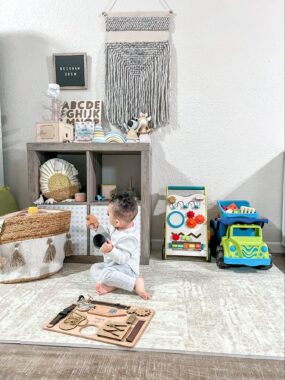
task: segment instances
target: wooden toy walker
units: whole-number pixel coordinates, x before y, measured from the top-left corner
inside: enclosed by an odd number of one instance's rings
[[[170,256],[190,256],[205,257],[206,261],[210,261],[211,257],[208,250],[207,206],[207,195],[206,188],[202,186],[168,186],[166,192],[166,209],[165,232],[165,239],[162,251],[162,258],[165,259]]]

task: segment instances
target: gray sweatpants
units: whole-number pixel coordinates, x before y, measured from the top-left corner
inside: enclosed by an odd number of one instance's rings
[[[134,289],[135,283],[137,276],[135,272],[127,265],[121,265],[117,264],[109,265],[106,263],[96,263],[91,266],[90,271],[92,276],[97,283],[102,283],[108,286],[119,288],[129,291],[133,291]]]

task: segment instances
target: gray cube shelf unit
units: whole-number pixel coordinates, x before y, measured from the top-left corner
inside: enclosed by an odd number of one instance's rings
[[[112,178],[112,184],[117,184],[119,193],[127,188],[130,176],[132,177],[139,204],[139,213],[137,217],[140,226],[141,236],[141,264],[148,264],[150,252],[150,218],[151,196],[151,148],[149,143],[131,143],[127,144],[119,143],[100,144],[86,143],[27,143],[29,201],[31,205],[40,196],[39,173],[40,166],[49,159],[58,157],[74,164],[79,173],[79,180],[83,186],[82,190],[87,192],[87,202],[60,202],[53,205],[44,205],[45,208],[72,210],[71,231],[72,239],[74,243],[75,251],[74,261],[87,262],[101,261],[102,257],[95,252],[92,243],[92,237],[85,225],[85,216],[91,213],[98,214],[102,222],[106,222],[106,211],[108,202],[101,202],[95,201],[95,196],[100,193],[99,187],[102,183],[106,184]]]

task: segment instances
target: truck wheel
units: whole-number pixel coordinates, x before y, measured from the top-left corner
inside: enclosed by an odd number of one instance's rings
[[[208,249],[209,249],[210,254],[212,257],[216,257],[218,242],[218,240],[216,236],[211,236],[210,238],[209,245]]]
[[[216,260],[217,266],[221,269],[225,269],[229,267],[229,265],[224,263],[224,251],[222,246],[218,246],[216,252]]]
[[[211,262],[212,253],[212,249],[210,243],[210,241],[208,241],[208,250],[206,254],[206,262]]]

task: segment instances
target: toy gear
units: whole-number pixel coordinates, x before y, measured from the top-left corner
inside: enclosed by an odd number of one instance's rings
[[[145,317],[150,315],[151,311],[151,310],[146,308],[140,307],[132,307],[126,312],[129,314],[134,314],[140,317]]]

